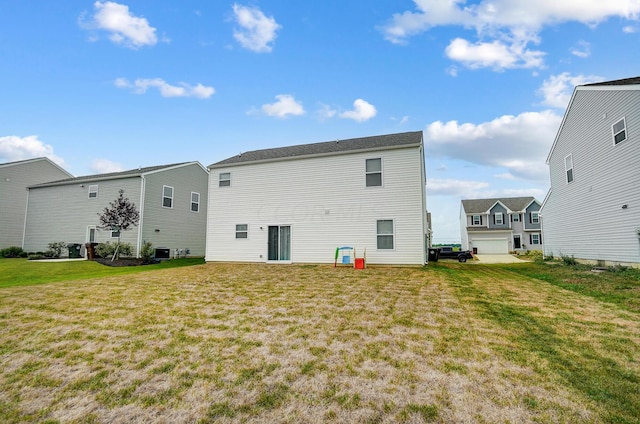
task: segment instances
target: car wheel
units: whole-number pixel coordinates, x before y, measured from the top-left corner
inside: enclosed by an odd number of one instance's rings
[[[466,262],[467,260],[467,258],[465,256],[461,255],[458,257],[458,261],[461,262]]]

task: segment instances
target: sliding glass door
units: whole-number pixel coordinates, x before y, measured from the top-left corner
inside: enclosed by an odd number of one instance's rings
[[[291,261],[291,226],[268,226],[268,261]]]

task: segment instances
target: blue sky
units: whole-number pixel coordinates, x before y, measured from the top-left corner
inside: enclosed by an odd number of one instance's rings
[[[47,155],[76,176],[194,160],[206,166],[243,151],[407,131],[425,131],[428,208],[433,216],[434,242],[459,242],[458,207],[462,198],[533,195],[542,201],[548,188],[547,155],[575,84],[638,76],[640,33],[640,0],[516,0],[468,1],[456,0],[310,1],[256,0],[250,2],[137,0],[107,1],[3,1],[0,22],[0,163]]]

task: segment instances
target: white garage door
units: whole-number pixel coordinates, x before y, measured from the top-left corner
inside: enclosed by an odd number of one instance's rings
[[[495,239],[473,240],[473,246],[477,248],[477,254],[508,254],[508,241],[505,237],[505,239]]]

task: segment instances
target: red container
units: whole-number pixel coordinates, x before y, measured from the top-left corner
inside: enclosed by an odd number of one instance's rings
[[[364,269],[365,267],[365,262],[364,258],[355,258],[355,269]]]

